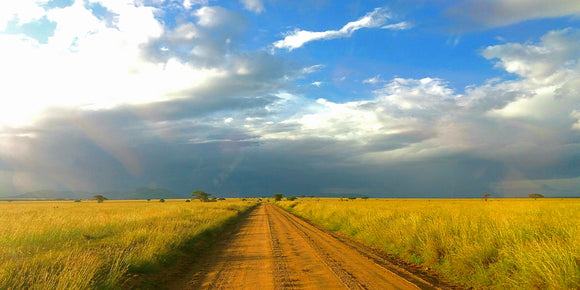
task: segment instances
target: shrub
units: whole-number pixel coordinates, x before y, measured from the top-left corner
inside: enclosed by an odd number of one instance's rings
[[[277,193],[273,195],[273,197],[275,200],[276,201],[281,201],[283,197],[283,194],[281,193]]]

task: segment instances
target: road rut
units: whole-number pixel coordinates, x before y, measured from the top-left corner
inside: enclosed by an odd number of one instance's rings
[[[272,204],[262,204],[252,212],[235,233],[222,242],[225,246],[211,257],[206,259],[199,269],[203,269],[180,281],[173,281],[166,287],[174,289],[341,289],[412,289],[437,288],[417,277],[412,278],[413,283],[389,270],[369,254],[356,248],[356,245],[344,243],[336,238]]]

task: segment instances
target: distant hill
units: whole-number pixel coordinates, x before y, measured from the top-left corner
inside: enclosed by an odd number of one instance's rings
[[[68,199],[91,199],[93,195],[92,193],[84,191],[64,191],[42,190],[30,192],[14,196],[10,198],[21,199],[45,199],[49,200]]]
[[[36,199],[41,200],[61,200],[88,199],[92,199],[94,195],[102,195],[110,199],[158,199],[162,198],[167,199],[175,199],[186,198],[189,196],[177,194],[168,190],[160,188],[153,188],[141,187],[143,188],[138,188],[132,191],[122,192],[113,191],[105,192],[98,192],[94,193],[83,191],[62,191],[44,190],[29,192],[22,194],[4,198],[7,199],[12,199],[32,200]]]

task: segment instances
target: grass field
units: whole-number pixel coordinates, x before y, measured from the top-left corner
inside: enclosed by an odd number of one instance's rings
[[[209,203],[193,202],[187,203],[183,200],[168,200],[164,203],[154,200],[150,202],[142,201],[107,201],[103,203],[88,201],[77,203],[71,201],[53,202],[0,202],[0,289],[75,289],[98,288],[119,288],[132,274],[154,272],[164,265],[175,261],[181,250],[194,247],[197,241],[219,229],[255,204],[238,200]]]
[[[337,199],[302,198],[295,201],[281,201],[279,205],[328,229],[341,232],[410,262],[434,269],[453,283],[478,289],[484,288],[555,289],[580,289],[580,199],[492,199],[486,202],[482,200],[420,200],[374,199],[341,201]]]

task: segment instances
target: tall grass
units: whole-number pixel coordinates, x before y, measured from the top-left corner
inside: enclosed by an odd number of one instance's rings
[[[60,289],[117,288],[121,286],[129,275],[133,273],[154,272],[165,264],[175,260],[179,251],[206,233],[218,229],[242,212],[248,210],[254,204],[240,201],[227,201],[216,203],[205,203],[171,200],[166,203],[138,201],[108,201],[100,203],[86,201],[81,203],[65,202],[0,202],[0,289]]]
[[[339,231],[405,260],[440,271],[450,281],[464,286],[477,288],[574,289],[580,288],[580,199],[496,199],[485,202],[481,200],[398,200],[394,199],[342,201],[334,199],[301,199],[297,202],[279,202],[281,206],[320,225],[334,231]]]

